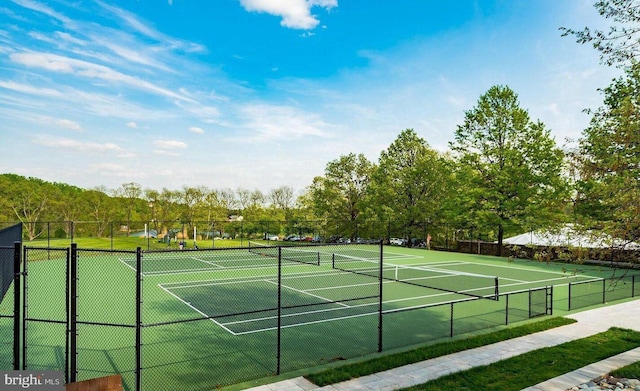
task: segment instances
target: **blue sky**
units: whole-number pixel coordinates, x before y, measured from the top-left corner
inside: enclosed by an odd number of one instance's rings
[[[603,21],[591,4],[596,0],[239,0],[3,0],[0,11],[0,171],[88,188],[104,185],[111,190],[131,181],[155,190],[199,186],[267,191],[285,185],[302,192],[330,161],[348,153],[362,153],[375,162],[403,129],[412,128],[435,149],[445,151],[466,111],[493,85],[508,85],[519,95],[521,107],[548,126],[559,145],[578,137],[590,120],[582,109],[599,107],[603,97],[596,89],[606,87],[621,71],[601,65],[596,51],[560,34],[558,27],[602,26]]]

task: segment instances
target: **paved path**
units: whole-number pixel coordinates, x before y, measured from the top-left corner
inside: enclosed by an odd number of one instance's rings
[[[577,319],[576,323],[529,335],[413,364],[323,387],[318,387],[301,377],[248,389],[254,391],[381,391],[394,390],[423,383],[445,375],[480,365],[485,365],[541,348],[553,346],[599,333],[614,327],[628,328],[640,331],[640,301],[630,301],[624,303],[567,315],[567,317]],[[610,358],[528,388],[527,391],[553,391],[564,390],[583,383],[618,368],[640,360],[640,347]]]

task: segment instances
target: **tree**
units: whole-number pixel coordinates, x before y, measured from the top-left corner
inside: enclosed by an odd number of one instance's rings
[[[98,237],[102,237],[115,218],[117,206],[115,200],[107,194],[107,190],[103,186],[95,189],[86,191],[84,194],[83,199],[87,206],[86,208],[89,212],[90,219],[96,222],[96,230],[95,235]]]
[[[567,185],[561,174],[564,154],[557,146],[542,122],[532,122],[527,111],[519,107],[517,95],[508,86],[493,86],[479,98],[477,106],[465,113],[464,123],[455,130],[455,141],[450,144],[453,151],[457,153],[461,164],[470,168],[467,193],[471,202],[470,211],[480,225],[498,227],[498,256],[500,254],[505,230],[514,231],[548,225],[561,213],[567,193]]]
[[[53,187],[48,183],[39,179],[33,178],[26,179],[15,175],[12,187],[12,194],[10,206],[13,211],[15,216],[22,222],[27,234],[28,240],[34,240],[45,232],[43,227],[39,224],[41,217],[45,215],[48,206],[50,202]]]
[[[292,187],[282,186],[275,189],[273,189],[269,192],[268,197],[270,201],[273,208],[280,211],[283,215],[285,220],[290,220],[292,216],[291,214],[291,210],[294,205],[295,201],[294,196],[294,191]]]
[[[374,166],[363,154],[357,155],[350,153],[328,163],[325,169],[325,176],[315,178],[309,190],[310,204],[315,216],[320,217],[332,226],[337,226],[340,232],[348,232],[353,240],[356,236],[356,224],[364,206],[363,203],[365,199],[372,171]]]
[[[594,48],[600,52],[601,61],[608,65],[628,63],[630,61],[637,60],[640,53],[640,0],[599,0],[594,5],[598,12],[607,19],[611,19],[614,23],[607,32],[599,30],[591,30],[588,26],[581,30],[575,30],[570,28],[560,27],[563,36],[573,35],[580,44],[591,43]]]
[[[625,239],[620,245],[640,239],[640,64],[635,64],[626,71],[626,77],[621,77],[613,81],[611,85],[604,90],[604,105],[594,112],[590,125],[583,133],[579,149],[581,179],[579,183],[580,196],[577,204],[578,212],[589,219],[593,225],[599,226],[607,233],[616,238]]]
[[[403,236],[418,236],[416,230],[420,230],[420,238],[424,234],[429,220],[439,219],[442,209],[443,200],[448,195],[447,186],[450,175],[449,168],[444,157],[429,146],[425,140],[419,137],[413,129],[407,129],[402,131],[388,149],[381,153],[378,166],[372,176],[370,191],[370,206],[380,220],[393,221],[399,226],[389,228],[402,231]]]
[[[129,236],[131,228],[132,217],[134,212],[136,209],[136,204],[140,199],[142,195],[142,189],[140,185],[134,182],[121,184],[121,187],[116,190],[116,195],[121,201],[125,213],[126,221],[126,235]]]

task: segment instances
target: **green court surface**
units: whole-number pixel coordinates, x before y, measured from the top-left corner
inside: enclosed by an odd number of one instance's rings
[[[380,247],[375,245],[309,247],[302,249],[274,249],[266,248],[160,252],[144,252],[142,260],[142,387],[146,390],[166,389],[185,390],[208,389],[373,353],[439,339],[528,319],[531,314],[529,289],[553,286],[553,315],[563,315],[568,309],[568,283],[620,276],[625,271],[596,266],[539,262],[385,246],[381,285],[377,276]],[[83,251],[78,249],[78,380],[116,373],[122,373],[126,389],[134,389],[135,380],[136,288],[136,252]],[[28,262],[27,363],[28,369],[59,370],[64,368],[67,343],[67,275],[65,251],[28,250],[34,260]],[[604,288],[613,292],[627,289],[625,279]],[[5,339],[10,322],[0,322],[0,335]],[[8,314],[8,298],[0,304],[2,314]],[[283,258],[282,273],[278,274],[278,250]],[[496,276],[500,296],[494,301]]]

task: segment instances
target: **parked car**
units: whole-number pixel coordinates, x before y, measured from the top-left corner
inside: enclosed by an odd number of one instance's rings
[[[389,242],[389,244],[394,245],[400,246],[404,246],[406,242],[405,239],[397,238],[391,238]]]

